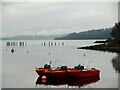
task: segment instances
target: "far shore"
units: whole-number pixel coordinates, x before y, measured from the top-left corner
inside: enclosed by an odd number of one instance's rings
[[[113,52],[120,53],[120,44],[110,43],[102,43],[104,44],[95,45],[82,47],[78,47],[78,49],[82,49],[93,50],[104,51]]]

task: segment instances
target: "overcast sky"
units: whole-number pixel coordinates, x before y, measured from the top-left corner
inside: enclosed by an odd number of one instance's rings
[[[114,23],[118,21],[118,3],[116,2],[62,2],[55,2],[57,3],[51,2],[52,3],[46,2],[35,2],[37,3],[30,2],[24,3],[26,2],[17,2],[19,3],[11,2],[5,2],[1,5],[3,5],[3,22],[2,20],[3,26],[3,33],[2,31],[3,36],[8,36],[23,35],[51,35],[68,33],[75,32],[79,32],[93,29],[104,28],[112,27],[114,24]]]

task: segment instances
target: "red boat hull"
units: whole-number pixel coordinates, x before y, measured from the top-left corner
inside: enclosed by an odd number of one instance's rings
[[[100,71],[95,69],[91,69],[91,70],[84,71],[78,70],[67,70],[68,75],[72,77],[85,77],[98,76],[100,72]]]
[[[38,75],[42,76],[46,73],[44,72],[48,69],[40,68],[36,68],[36,71]]]
[[[62,70],[58,69],[60,70],[54,70],[41,68],[37,68],[36,71],[38,75],[42,76],[46,75],[44,76],[48,76],[61,77],[68,77],[66,76],[73,77],[88,77],[95,76],[99,75],[100,71],[96,69],[86,70],[87,71],[79,70],[72,69]]]
[[[65,77],[66,75],[66,71],[64,70],[48,70],[50,71],[45,71],[45,74],[43,75],[48,76],[61,77]]]

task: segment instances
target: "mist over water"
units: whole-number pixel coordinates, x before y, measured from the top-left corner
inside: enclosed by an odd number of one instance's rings
[[[6,42],[8,41],[3,41],[2,44],[3,44],[2,53],[2,59],[3,71],[2,76],[3,74],[2,87],[5,88],[43,88],[40,86],[35,87],[35,83],[38,77],[38,76],[35,71],[35,67],[44,67],[42,66],[50,61],[52,61],[52,66],[56,67],[57,66],[61,66],[59,65],[65,64],[69,67],[73,67],[79,63],[83,63],[86,68],[94,67],[100,70],[100,80],[97,82],[96,83],[87,85],[81,88],[118,88],[118,73],[116,73],[111,61],[117,54],[115,53],[102,52],[98,51],[86,50],[77,49],[78,46],[84,46],[93,45],[95,40],[65,40],[60,41],[54,40],[50,41],[51,42],[53,42],[53,45],[49,46],[49,40],[48,42],[47,40],[45,41],[44,40],[38,41],[29,41],[29,40],[24,42],[28,43],[24,46],[18,46],[20,45],[12,46],[6,46]],[[59,88],[63,87],[68,88],[64,85],[60,86],[44,86],[44,88],[50,88],[52,87]],[[11,49],[14,49],[14,51],[12,54]],[[45,42],[46,44],[44,45],[41,44]],[[62,45],[62,42],[64,42],[64,45]],[[54,44],[56,41],[56,45]],[[20,41],[15,41],[18,42]]]

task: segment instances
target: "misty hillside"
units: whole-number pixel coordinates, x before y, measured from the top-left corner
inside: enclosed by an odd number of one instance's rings
[[[66,34],[62,35],[47,35],[49,36],[45,35],[22,35],[9,37],[3,37],[2,40],[54,40],[55,37],[62,37],[66,35]]]
[[[105,29],[101,29],[93,30],[82,32],[76,33],[76,32],[68,34],[68,35],[62,37],[58,37],[54,39],[57,40],[73,40],[86,39],[106,39],[111,38],[111,28],[107,28]]]

